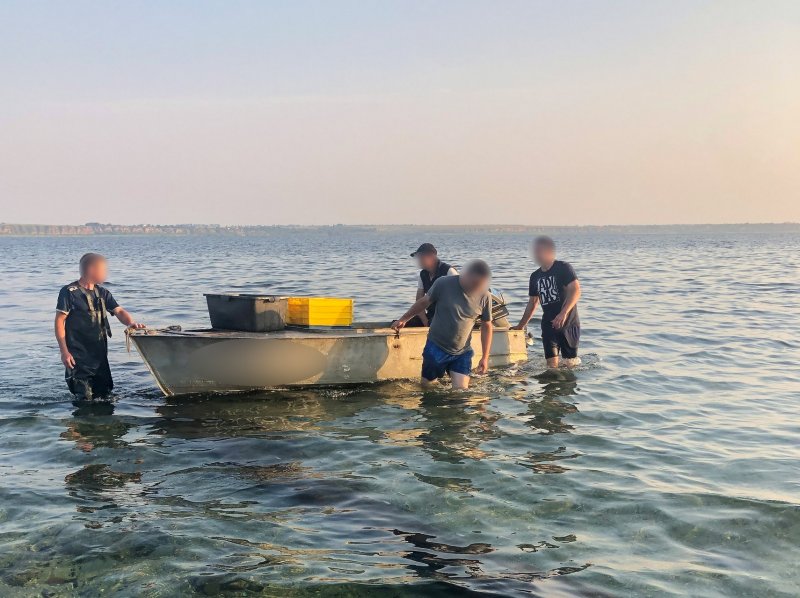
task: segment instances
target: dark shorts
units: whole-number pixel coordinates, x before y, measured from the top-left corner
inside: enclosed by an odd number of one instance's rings
[[[577,357],[580,334],[580,329],[577,325],[565,330],[548,330],[542,332],[542,339],[545,356],[548,359],[559,356],[568,359],[572,359]]]
[[[436,380],[442,377],[447,373],[454,372],[468,376],[471,375],[473,354],[473,350],[469,348],[461,354],[457,355],[450,354],[442,349],[434,343],[428,340],[423,351],[422,377],[430,381]]]

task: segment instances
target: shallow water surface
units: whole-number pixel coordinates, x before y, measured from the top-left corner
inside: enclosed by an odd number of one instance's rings
[[[521,235],[449,233],[425,239],[405,235],[294,233],[262,238],[164,237],[1,238],[3,286],[0,294],[0,596],[94,596],[101,592],[125,595],[442,596],[458,593],[549,596],[795,596],[800,594],[800,273],[800,235],[576,235],[559,240],[561,257],[573,263],[582,280],[583,364],[575,371],[546,372],[538,344],[526,365],[494,372],[465,393],[423,392],[412,382],[349,389],[281,391],[234,397],[164,399],[136,354],[127,354],[119,323],[110,344],[118,397],[115,404],[76,408],[69,401],[51,328],[58,287],[75,279],[74,266],[82,252],[96,249],[110,257],[110,288],[119,302],[149,325],[207,326],[202,292],[225,291],[353,295],[359,320],[387,320],[399,315],[415,294],[414,268],[407,254],[423,240],[433,240],[456,265],[478,256],[488,259],[517,319],[527,293],[527,238]]]

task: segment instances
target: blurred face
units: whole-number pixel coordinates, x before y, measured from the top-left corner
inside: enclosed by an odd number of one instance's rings
[[[101,284],[105,282],[107,277],[107,264],[106,260],[102,259],[89,264],[85,272],[84,277],[89,281],[95,284]]]
[[[467,293],[472,294],[483,293],[489,290],[490,282],[490,277],[479,276],[470,272],[466,272],[461,275],[461,282],[462,286]]]
[[[436,265],[438,261],[438,257],[437,254],[431,253],[426,253],[424,254],[418,254],[416,257],[419,265],[421,269],[432,270]]]
[[[555,259],[555,250],[546,244],[534,243],[532,251],[535,262],[540,266],[550,265]]]

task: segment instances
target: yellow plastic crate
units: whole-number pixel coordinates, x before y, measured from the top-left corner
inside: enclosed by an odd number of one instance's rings
[[[286,321],[289,325],[306,326],[351,326],[353,321],[353,300],[349,298],[307,297],[289,297]]]

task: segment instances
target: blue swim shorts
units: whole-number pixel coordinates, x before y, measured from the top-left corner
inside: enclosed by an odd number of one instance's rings
[[[455,355],[448,353],[428,339],[423,351],[422,377],[430,381],[436,380],[442,377],[447,373],[454,372],[468,376],[471,375],[473,354],[473,350],[469,348],[461,354]]]

